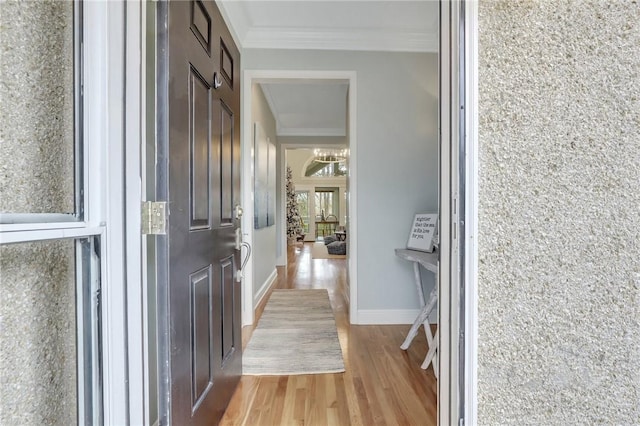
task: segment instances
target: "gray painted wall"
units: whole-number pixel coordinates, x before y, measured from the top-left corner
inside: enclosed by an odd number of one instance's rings
[[[268,227],[253,230],[253,239],[252,256],[254,269],[253,270],[253,277],[254,297],[276,268],[276,225]],[[252,132],[254,132],[253,123],[258,122],[260,123],[266,135],[270,140],[278,149],[278,144],[276,134],[276,125],[275,121],[262,90],[258,84],[253,84],[252,91]],[[248,206],[247,211],[253,213],[253,206]]]
[[[478,419],[479,424],[640,424],[640,3],[621,1],[484,1],[480,2],[479,79],[480,154]]]
[[[358,198],[358,297],[360,310],[409,310],[418,308],[411,265],[395,257],[394,248],[405,247],[414,212],[437,211],[437,166],[437,113],[438,101],[437,54],[401,53],[253,49],[244,49],[243,54],[243,68],[254,70],[336,70],[357,72],[357,126],[358,148],[357,160]]]

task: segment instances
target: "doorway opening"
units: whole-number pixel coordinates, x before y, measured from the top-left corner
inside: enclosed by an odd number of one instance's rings
[[[291,180],[285,184],[295,187],[297,212],[300,217],[303,235],[302,240],[306,242],[317,242],[328,241],[335,237],[335,231],[344,232],[347,236],[347,214],[349,210],[347,192],[347,179],[348,167],[346,159],[343,163],[319,163],[322,168],[318,168],[318,163],[314,154],[319,148],[291,148],[288,143],[285,152],[285,166],[287,170],[287,177],[291,172]],[[290,224],[293,219],[290,215],[295,214],[286,204],[285,208],[286,222]]]
[[[275,240],[270,249],[275,249],[276,258],[275,263],[280,266],[286,265],[287,247],[286,220],[286,158],[288,149],[346,147],[346,139],[350,153],[349,172],[343,187],[343,225],[355,236],[357,223],[350,219],[356,217],[357,207],[356,169],[357,139],[355,126],[356,108],[356,73],[351,71],[325,71],[245,70],[243,83],[245,88],[243,101],[244,133],[242,147],[244,159],[251,159],[253,146],[252,131],[256,115],[254,109],[256,100],[261,95],[254,89],[256,85],[275,85],[298,84],[307,86],[324,85],[343,91],[344,100],[344,125],[341,135],[338,129],[318,130],[314,133],[301,135],[300,129],[279,127],[273,130],[277,133],[278,145],[276,163],[277,174]],[[275,277],[265,280],[260,268],[264,267],[258,261],[260,251],[254,251],[255,255],[245,270],[245,280],[243,286],[243,326],[253,324],[256,307],[275,281]],[[349,251],[346,293],[350,304],[351,322],[355,322],[354,314],[357,310],[357,271],[356,258],[357,248],[356,239],[348,241]],[[253,181],[252,162],[245,160],[243,166],[243,203],[249,210],[252,205]],[[264,232],[253,229],[252,219],[251,215],[245,215],[243,227],[244,231],[243,239],[255,248],[260,246]],[[315,237],[315,205],[313,210],[308,211],[307,227],[314,227],[309,234]],[[340,197],[340,185],[321,185],[322,188],[338,188],[338,197]],[[341,137],[342,144],[336,144],[335,137]],[[269,94],[264,101],[269,103]],[[306,142],[300,138],[306,138]]]

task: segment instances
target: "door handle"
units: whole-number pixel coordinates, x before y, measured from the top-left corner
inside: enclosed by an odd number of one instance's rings
[[[246,256],[242,262],[240,267],[236,272],[235,276],[236,280],[236,282],[241,282],[244,276],[243,272],[246,265],[251,255],[251,246],[250,244],[246,242],[242,242],[240,247],[245,247],[246,251]]]
[[[252,249],[250,244],[246,242],[244,242],[240,245],[246,249],[246,256],[242,262],[241,265],[240,269],[241,271],[244,270],[245,267],[248,262],[249,258],[250,258]]]

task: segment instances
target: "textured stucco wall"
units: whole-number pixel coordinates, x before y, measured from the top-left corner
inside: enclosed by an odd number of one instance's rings
[[[77,423],[76,346],[74,240],[0,246],[0,425],[72,425]]]
[[[0,212],[17,213],[74,212],[73,3],[66,1],[1,1],[0,6]],[[69,425],[77,423],[75,288],[75,277],[73,241],[61,241],[0,246],[0,425]]]
[[[73,72],[73,1],[0,1],[0,212],[17,213],[74,213],[74,131]]]
[[[479,20],[480,215],[478,416],[480,424],[613,424],[640,425],[640,3],[636,1],[480,1]]]

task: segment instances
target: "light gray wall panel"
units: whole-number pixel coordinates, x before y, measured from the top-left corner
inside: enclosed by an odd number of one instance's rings
[[[484,1],[480,2],[479,79],[480,154],[478,415],[480,424],[640,424],[640,48],[640,4],[634,1]]]
[[[254,229],[253,234],[253,244],[252,259],[254,267],[254,297],[269,277],[276,267],[276,251],[277,247],[276,236],[276,226],[275,225],[260,229]],[[262,91],[258,84],[254,84],[252,88],[246,88],[246,90],[253,90],[252,96],[253,100],[252,109],[252,132],[254,132],[253,124],[259,121],[266,135],[272,143],[278,147],[276,132],[276,125],[275,120]],[[245,212],[253,212],[254,206],[245,206]],[[278,189],[280,185],[276,185]]]

